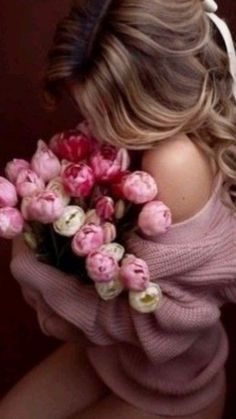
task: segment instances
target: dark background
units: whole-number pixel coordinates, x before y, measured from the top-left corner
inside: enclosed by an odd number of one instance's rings
[[[39,138],[47,139],[58,130],[73,126],[77,122],[78,116],[69,102],[63,101],[57,111],[52,114],[47,112],[43,109],[40,94],[40,83],[43,72],[46,54],[51,42],[56,23],[68,11],[70,0],[0,0],[0,142],[0,165],[1,175],[6,162],[14,157],[30,157],[35,147],[35,141]],[[57,346],[58,342],[41,334],[37,325],[35,313],[24,303],[17,285],[9,273],[10,248],[9,243],[1,240],[0,245],[0,340],[0,395],[2,395],[27,371],[37,362]],[[228,391],[227,410],[226,419],[236,419],[236,399],[234,395],[236,388],[236,334],[234,325],[236,321],[236,306],[226,306],[223,313],[223,321],[230,337],[231,349],[230,355],[227,365]],[[236,40],[236,0],[220,0],[219,5],[219,13],[228,21]]]

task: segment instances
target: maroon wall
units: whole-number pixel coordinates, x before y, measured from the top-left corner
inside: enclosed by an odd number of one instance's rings
[[[30,156],[34,150],[35,142],[39,137],[46,138],[59,129],[73,125],[76,120],[76,116],[68,107],[68,103],[62,103],[59,109],[53,114],[46,113],[42,107],[40,96],[40,83],[43,72],[45,57],[50,44],[56,23],[66,12],[69,7],[70,0],[0,0],[0,93],[0,166],[1,174],[6,161],[17,156]],[[10,248],[9,244],[1,240],[0,245],[1,276],[0,290],[0,393],[4,392],[10,386],[29,368],[46,353],[55,346],[55,341],[40,335],[36,321],[35,314],[26,306],[21,297],[17,284],[11,277],[9,272]]]
[[[40,82],[43,71],[46,53],[49,47],[57,20],[65,14],[69,6],[70,0],[0,0],[0,89],[0,171],[4,166],[5,162],[15,156],[30,156],[35,146],[35,142],[39,137],[48,139],[52,133],[59,129],[71,126],[76,122],[77,116],[71,106],[64,101],[55,113],[49,114],[43,110],[39,92]],[[9,244],[1,241],[0,248],[1,271],[0,296],[0,393],[4,392],[29,368],[46,353],[56,346],[54,340],[44,337],[39,333],[34,314],[23,302],[17,285],[10,275],[8,267],[10,256]],[[230,336],[232,348],[228,366],[228,378],[230,385],[229,395],[232,394],[230,401],[231,412],[236,411],[236,402],[233,397],[236,386],[236,334],[234,330],[234,319],[236,319],[236,307],[227,307],[224,312],[224,321]],[[236,37],[236,2],[232,0],[222,0],[218,2],[221,14],[226,17]],[[236,417],[232,412],[232,418]]]

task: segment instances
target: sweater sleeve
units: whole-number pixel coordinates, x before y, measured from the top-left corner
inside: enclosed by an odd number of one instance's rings
[[[235,283],[231,284],[226,286],[221,289],[220,294],[220,299],[223,304],[228,303],[236,303],[236,281],[235,279]]]
[[[197,299],[192,299],[191,294],[184,302],[179,299],[179,292],[170,291],[166,288],[161,306],[155,313],[143,314],[137,312],[130,307],[125,294],[109,302],[101,300],[92,286],[81,284],[76,278],[65,274],[48,265],[38,262],[32,252],[26,248],[14,257],[11,263],[11,271],[20,284],[36,289],[39,294],[50,308],[60,316],[74,325],[85,333],[89,340],[98,345],[109,345],[124,342],[140,346],[153,361],[164,362],[177,356],[189,348],[198,337],[198,334],[203,327],[207,328],[216,317],[210,304]]]
[[[232,303],[236,303],[236,272],[235,274],[236,268],[235,258],[236,252],[236,227],[234,223],[233,225],[232,233],[233,239],[233,246],[231,251],[226,255],[224,255],[224,260],[221,264],[222,267],[223,264],[227,264],[227,277],[225,272],[225,276],[224,281],[222,281],[222,285],[221,285],[217,294],[221,304]]]

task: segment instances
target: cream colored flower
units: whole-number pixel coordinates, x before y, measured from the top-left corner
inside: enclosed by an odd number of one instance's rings
[[[36,235],[31,231],[26,231],[23,233],[24,239],[26,243],[32,250],[36,250],[38,246],[38,243]]]
[[[65,207],[64,211],[62,215],[58,220],[53,223],[54,230],[59,234],[63,236],[69,237],[73,236],[77,233],[84,223],[85,219],[85,214],[83,210],[83,209],[78,206],[72,205],[68,205],[70,206]]]
[[[123,285],[122,284],[119,280],[118,278],[117,278],[105,283],[99,282],[101,283],[97,282],[95,283],[95,287],[99,295],[102,299],[106,301],[109,300],[116,298],[124,289]]]
[[[125,213],[126,206],[124,200],[120,199],[116,202],[115,207],[115,219],[119,220],[122,219]]]
[[[161,302],[162,298],[162,293],[160,287],[155,283],[150,283],[146,290],[144,291],[129,291],[129,302],[132,308],[141,313],[150,313],[155,311],[159,306]]]
[[[121,245],[119,243],[113,242],[111,243],[105,244],[100,247],[100,250],[104,251],[115,258],[118,263],[123,257],[125,252],[125,248]]]
[[[65,206],[69,204],[71,198],[70,198],[69,194],[67,194],[63,185],[62,181],[60,177],[55,177],[57,178],[53,178],[48,184],[46,188],[47,190],[51,190],[52,191],[60,196]]]

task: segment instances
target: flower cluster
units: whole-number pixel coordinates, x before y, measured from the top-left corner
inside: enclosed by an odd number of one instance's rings
[[[36,223],[53,232],[54,243],[61,237],[66,238],[72,252],[78,259],[78,264],[83,261],[87,274],[93,282],[98,293],[103,300],[109,300],[116,297],[124,291],[128,291],[130,305],[140,312],[147,313],[156,309],[161,299],[161,291],[158,285],[150,281],[150,274],[146,262],[131,254],[126,253],[125,248],[119,239],[125,227],[124,221],[131,207],[139,208],[135,226],[145,235],[152,236],[165,233],[171,225],[171,215],[169,209],[157,199],[158,189],[155,181],[148,173],[141,171],[132,171],[129,152],[123,148],[118,149],[110,145],[98,143],[90,133],[87,125],[83,123],[75,129],[55,135],[50,141],[48,146],[43,140],[38,140],[37,149],[30,162],[20,159],[14,159],[5,166],[6,178],[0,176],[0,237],[10,239],[23,232],[27,244],[36,251],[38,247],[38,238],[32,226]]]

